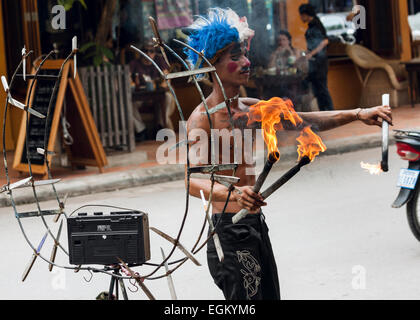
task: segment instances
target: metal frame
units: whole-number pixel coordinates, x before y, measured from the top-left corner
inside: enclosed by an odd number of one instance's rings
[[[186,262],[190,259],[197,262],[194,257],[215,234],[217,226],[211,226],[211,235],[199,246],[202,237],[207,223],[214,186],[216,182],[229,186],[229,191],[223,213],[226,209],[231,195],[233,185],[239,181],[236,175],[237,164],[218,165],[215,157],[214,142],[214,137],[211,138],[211,165],[202,167],[191,167],[189,156],[191,143],[188,139],[188,132],[182,108],[170,80],[181,77],[189,77],[193,81],[205,108],[210,127],[214,128],[211,118],[211,114],[223,108],[227,108],[232,130],[234,129],[233,119],[230,107],[232,100],[227,97],[221,81],[215,69],[202,52],[198,52],[187,44],[177,40],[173,41],[198,54],[200,60],[208,66],[200,68],[197,66],[192,68],[173,50],[161,40],[157,28],[152,28],[155,32],[155,43],[162,51],[166,51],[175,57],[184,66],[185,71],[166,75],[153,60],[141,50],[132,46],[134,50],[150,61],[159,72],[162,78],[167,84],[170,91],[174,98],[183,125],[183,129],[187,138],[185,142],[187,151],[187,166],[186,203],[183,218],[176,239],[172,238],[155,228],[151,228],[173,244],[168,255],[162,254],[163,261],[158,264],[148,263],[144,265],[155,266],[154,270],[148,274],[143,276],[133,271],[121,260],[121,269],[127,271],[125,276],[112,271],[107,266],[102,269],[88,266],[62,266],[45,257],[40,252],[41,245],[36,247],[29,238],[22,223],[22,219],[29,218],[41,218],[45,231],[45,236],[50,236],[54,241],[54,246],[68,256],[68,251],[60,244],[59,235],[55,236],[44,217],[55,215],[54,223],[65,220],[79,210],[89,206],[84,206],[74,211],[68,215],[65,211],[65,200],[61,201],[54,184],[59,180],[52,180],[51,168],[47,157],[53,153],[47,149],[47,128],[45,128],[44,147],[37,152],[44,155],[44,160],[47,166],[48,181],[34,182],[28,148],[28,134],[26,138],[26,145],[30,177],[12,185],[9,174],[7,157],[5,136],[7,121],[3,122],[3,156],[7,185],[3,187],[3,191],[7,192],[17,221],[25,241],[33,251],[33,257],[38,257],[47,263],[50,268],[55,267],[70,270],[77,272],[81,270],[89,272],[93,276],[92,272],[110,275],[117,284],[124,279],[135,280],[150,300],[154,298],[143,282],[147,280],[155,280],[168,277],[172,297],[176,297],[172,281],[169,277]],[[203,175],[203,179],[210,179],[212,187],[210,193],[209,205],[207,206],[205,219],[197,240],[191,250],[186,249],[179,243],[189,212],[190,188],[190,182],[192,173]],[[197,75],[211,72],[221,89],[225,100],[224,105],[219,105],[217,110],[209,110],[206,100],[197,79]],[[30,97],[35,84],[38,80],[46,77],[39,74],[42,66],[52,55],[53,51],[43,58],[33,75],[27,74],[23,69],[19,75],[18,73],[31,53],[22,53],[22,60],[16,69],[10,81],[9,90],[13,90],[16,76],[34,80],[29,89],[26,112],[26,128],[29,133],[29,121]],[[23,213],[19,212],[14,198],[14,190],[18,187],[31,187],[33,191],[33,196],[37,207],[36,211]],[[57,201],[58,209],[45,211],[41,209],[36,186],[47,184],[51,185]],[[51,114],[53,99],[57,92],[64,67],[68,61],[76,56],[78,49],[73,44],[73,50],[64,61],[57,76],[49,76],[48,79],[55,82],[46,117],[46,127]],[[182,250],[187,257],[176,261],[169,261],[177,248]],[[215,174],[222,169],[232,170],[232,176],[219,176]],[[5,104],[4,119],[6,119],[9,108],[9,95],[7,95]],[[162,268],[166,269],[162,275],[154,275]],[[176,265],[171,271],[168,267]],[[155,22],[151,20],[152,27]],[[115,208],[111,206],[100,206]],[[133,209],[117,208],[127,210]]]

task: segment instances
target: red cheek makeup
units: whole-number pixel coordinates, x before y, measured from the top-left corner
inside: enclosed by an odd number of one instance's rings
[[[238,68],[238,64],[234,62],[230,62],[227,67],[227,68],[229,72],[230,73],[234,73]]]

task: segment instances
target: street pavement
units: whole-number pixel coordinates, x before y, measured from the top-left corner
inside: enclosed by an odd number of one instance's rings
[[[268,205],[264,210],[270,230],[271,241],[277,262],[283,299],[420,299],[420,245],[410,232],[405,215],[405,208],[392,210],[391,205],[398,193],[396,185],[399,170],[407,165],[399,159],[394,145],[390,151],[390,172],[379,176],[372,176],[360,168],[360,162],[379,163],[381,156],[380,148],[322,157],[301,170],[299,174],[268,200]],[[0,208],[0,252],[2,259],[0,266],[0,299],[94,299],[99,292],[108,290],[109,276],[96,273],[88,284],[83,278],[90,278],[90,273],[56,270],[49,274],[47,264],[39,258],[25,283],[21,283],[21,276],[32,252],[25,242],[10,207]],[[150,224],[175,237],[181,224],[185,206],[184,181],[175,181],[105,193],[70,198],[67,203],[67,214],[84,204],[122,206],[148,212]],[[189,261],[173,274],[176,291],[179,299],[205,300],[220,300],[224,297],[214,283],[209,273],[204,250],[196,256],[203,266],[198,267]],[[204,217],[201,199],[191,199],[189,214],[181,242],[191,250],[200,231]],[[37,218],[23,221],[30,239],[37,245],[44,234],[42,222]],[[160,246],[168,253],[172,246],[156,235],[151,233],[152,263],[161,262]],[[166,278],[154,281],[145,282],[157,299],[170,299]],[[272,172],[266,184],[272,182],[294,164],[287,160]],[[52,241],[48,239],[41,253],[47,257],[51,255]],[[147,299],[141,291],[134,293],[129,292],[130,299]],[[58,252],[57,263],[68,265],[68,260],[63,253]],[[42,209],[56,208],[56,203],[49,201],[41,204]],[[154,268],[143,267],[135,269],[144,276]],[[35,210],[34,204],[19,206],[20,211]],[[65,226],[62,233],[63,245],[67,250],[67,234]],[[184,256],[177,250],[174,259]],[[164,274],[162,269],[154,275]],[[59,225],[52,225],[54,231]]]

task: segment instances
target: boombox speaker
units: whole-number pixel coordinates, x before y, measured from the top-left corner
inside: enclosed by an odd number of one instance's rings
[[[137,211],[125,212],[111,212],[110,214],[96,213],[92,216],[89,216],[85,213],[79,213],[77,217],[72,217],[68,218],[68,237],[70,264],[75,265],[90,265],[94,264],[105,265],[119,264],[118,257],[126,263],[130,265],[141,265],[150,260],[150,245],[148,215],[145,213]]]

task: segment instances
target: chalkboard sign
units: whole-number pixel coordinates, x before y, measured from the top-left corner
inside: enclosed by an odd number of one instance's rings
[[[74,143],[69,152],[70,160],[74,157],[74,164],[80,165],[97,166],[102,173],[104,168],[107,164],[107,160],[88,104],[78,76],[69,78],[72,69],[73,61],[69,61],[64,67],[57,92],[53,99],[49,117],[47,117],[49,104],[55,84],[55,80],[43,78],[38,78],[31,93],[29,105],[47,118],[41,119],[29,114],[29,122],[28,133],[26,125],[27,115],[23,113],[13,167],[19,172],[29,172],[29,159],[31,164],[31,169],[34,174],[47,175],[47,168],[44,155],[39,154],[37,149],[41,148],[47,151],[54,151],[63,106],[65,99],[72,109],[67,108],[66,118],[70,115],[69,121],[72,128],[77,128],[78,137],[83,139],[75,139]],[[58,76],[64,60],[49,60],[44,63],[38,75],[51,75]],[[34,80],[30,80],[28,84],[28,97],[31,85]],[[47,154],[47,160],[51,163],[52,154]],[[27,152],[26,134],[28,139],[29,158]],[[46,145],[44,140],[46,131],[48,129]],[[77,153],[75,157],[70,153]],[[81,155],[80,150],[85,150]]]
[[[46,145],[48,145],[53,117],[49,117],[47,127],[47,117],[43,119],[31,115],[29,119],[29,129],[28,134],[29,158],[27,154],[26,140],[25,142],[21,158],[21,163],[28,164],[28,157],[31,163],[31,164],[43,166],[45,159],[44,155],[38,153],[36,149],[40,148],[45,149],[45,131],[48,130],[46,137],[47,137]],[[54,115],[57,98],[57,93],[52,97],[55,81],[41,79],[37,81],[34,91],[34,97],[32,105],[35,110],[46,116],[47,116],[50,99],[52,99],[51,115]],[[57,75],[55,70],[40,70],[39,75]]]

